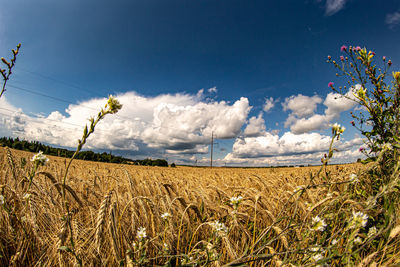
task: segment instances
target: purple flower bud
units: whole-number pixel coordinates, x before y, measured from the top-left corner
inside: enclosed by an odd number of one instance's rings
[[[359,152],[363,152],[365,149],[362,147],[360,147],[359,150]]]
[[[353,121],[351,121],[352,126],[355,126],[355,122]]]
[[[347,50],[347,46],[343,45],[341,47],[341,51],[343,52]]]

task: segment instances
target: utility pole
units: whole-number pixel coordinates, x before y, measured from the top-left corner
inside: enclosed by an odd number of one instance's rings
[[[214,143],[214,136],[212,131],[211,142],[211,149],[210,162],[210,166],[212,169],[213,165],[213,145],[217,143]]]

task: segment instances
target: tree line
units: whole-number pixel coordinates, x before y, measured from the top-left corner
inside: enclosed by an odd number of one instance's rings
[[[0,146],[4,147],[6,146],[15,149],[38,153],[37,152],[41,151],[47,155],[57,156],[62,157],[71,158],[74,153],[74,151],[62,148],[58,148],[46,145],[43,144],[37,141],[33,141],[21,140],[17,137],[17,138],[6,137],[2,137],[0,140]],[[134,160],[118,156],[113,155],[110,153],[102,152],[104,153],[98,153],[91,151],[80,151],[76,157],[76,159],[87,160],[91,161],[104,162],[116,163],[123,164],[130,164],[146,166],[157,166],[168,167],[168,162],[163,159],[150,159],[150,158],[139,160]]]

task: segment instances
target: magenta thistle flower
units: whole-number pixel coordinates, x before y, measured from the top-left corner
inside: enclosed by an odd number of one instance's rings
[[[365,149],[362,147],[360,147],[359,150],[359,152],[363,152]]]
[[[332,88],[334,84],[333,82],[329,82],[328,84],[329,85],[327,86]]]
[[[341,47],[341,51],[343,52],[347,50],[347,46],[343,45]]]

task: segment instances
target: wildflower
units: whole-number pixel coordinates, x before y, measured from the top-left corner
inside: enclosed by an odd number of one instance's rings
[[[352,220],[350,224],[350,228],[360,227],[365,227],[368,221],[368,215],[365,214],[361,212],[354,212],[353,210],[353,216]]]
[[[359,46],[358,45],[355,49],[357,50],[355,51],[361,51],[361,47]]]
[[[327,58],[329,59],[327,60],[331,60],[331,56],[329,54]]]
[[[313,256],[313,260],[316,262],[323,259],[323,257],[321,253],[317,254]]]
[[[345,127],[344,127],[337,123],[334,124],[330,126],[332,126],[332,134],[336,135],[340,135],[341,134],[345,131]]]
[[[382,146],[382,150],[392,150],[393,148],[391,144],[390,143],[386,143]]]
[[[355,183],[359,182],[357,175],[353,173],[353,174],[350,175],[350,179],[351,183]]]
[[[358,237],[354,239],[354,243],[357,244],[362,244],[363,241],[362,240],[360,237]]]
[[[340,56],[340,60],[343,61],[344,61],[344,56]]]
[[[386,56],[383,56],[382,59],[384,61],[386,61]]]
[[[301,186],[297,186],[294,191],[293,193],[296,193],[305,189],[305,186],[303,185],[299,185]]]
[[[47,163],[49,159],[45,156],[45,154],[44,156],[42,151],[39,151],[39,153],[35,155],[31,158],[31,160],[35,165],[39,166],[43,166]]]
[[[325,229],[327,225],[323,219],[322,220],[319,216],[315,216],[317,217],[312,218],[312,226],[311,230],[314,231],[318,231],[323,232]]]
[[[363,152],[365,149],[362,147],[360,147],[359,150],[359,152]]]
[[[388,62],[388,63],[389,68],[392,64],[392,61],[390,59]]]
[[[355,122],[353,121],[349,122],[353,125],[351,126],[355,126]]]
[[[142,240],[146,238],[147,236],[146,232],[146,228],[144,227],[139,227],[139,229],[138,229],[136,237],[140,240]]]
[[[161,217],[163,220],[166,220],[171,217],[170,213],[166,212],[162,214]]]
[[[377,231],[376,227],[374,226],[370,228],[369,229],[367,236],[369,238],[370,238],[375,235],[376,235]]]
[[[323,252],[323,250],[320,246],[316,244],[317,245],[315,245],[312,247],[308,249],[312,252]]]
[[[118,100],[111,95],[109,95],[108,101],[105,107],[108,108],[106,112],[114,114],[118,112],[122,107],[122,103],[121,105]]]
[[[392,74],[394,78],[394,79],[399,80],[400,78],[400,72],[393,72]]]
[[[347,50],[347,46],[343,45],[342,45],[340,50],[343,52],[345,52]]]
[[[214,228],[214,231],[218,234],[225,234],[229,231],[228,230],[224,223],[220,222],[217,220],[214,222],[209,224]]]
[[[329,82],[328,84],[329,85],[327,86],[332,88],[334,84],[333,82]]]
[[[331,242],[331,245],[336,245],[338,243],[337,239],[333,239]]]
[[[0,205],[4,205],[5,201],[5,199],[3,195],[0,195]]]
[[[163,247],[165,251],[166,249],[168,252],[169,248],[167,243],[163,243]]]
[[[365,89],[361,87],[357,92],[356,98],[357,97],[360,99],[364,99],[366,95],[366,89]]]
[[[237,196],[239,197],[231,197],[230,200],[230,204],[237,208],[240,203],[241,202],[243,198],[242,196]]]
[[[31,195],[30,193],[25,193],[23,197],[24,200],[30,200],[28,199],[32,196]]]

